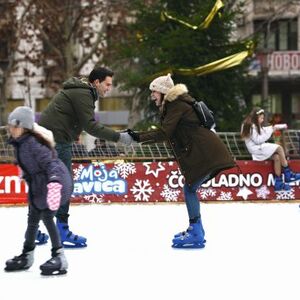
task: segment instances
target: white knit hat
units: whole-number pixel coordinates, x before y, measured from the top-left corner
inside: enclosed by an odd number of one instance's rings
[[[161,76],[153,80],[150,84],[149,88],[151,91],[155,91],[159,92],[163,94],[167,94],[169,90],[173,87],[174,87],[174,83],[171,77],[171,76],[170,72],[169,74],[165,76]]]
[[[26,106],[19,106],[10,113],[8,117],[8,124],[13,126],[20,127],[32,130],[33,128],[34,120],[34,116],[33,112],[31,108]]]

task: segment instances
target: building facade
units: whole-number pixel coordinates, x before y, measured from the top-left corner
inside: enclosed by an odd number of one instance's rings
[[[253,105],[263,106],[267,112],[270,120],[275,117],[279,120],[288,123],[291,128],[300,128],[300,2],[289,0],[246,0],[244,12],[237,21],[237,29],[233,36],[239,39],[253,39],[257,41],[257,45],[255,53],[255,58],[251,64],[249,71],[251,83],[251,89],[248,101]],[[38,115],[48,103],[52,93],[40,84],[44,77],[47,70],[30,65],[30,62],[22,61],[22,66],[14,71],[7,82],[10,90],[9,100],[5,110],[10,111],[19,105],[30,105]],[[115,88],[109,96],[97,103],[96,112],[96,118],[104,124],[119,129],[127,127],[129,113],[127,103],[131,95],[121,94]],[[91,59],[81,70],[81,75],[87,75],[94,65]],[[34,76],[24,76],[24,67],[31,70]],[[21,41],[20,47],[26,50],[26,41]],[[0,44],[0,54],[1,48],[6,47],[4,43]],[[78,48],[78,53],[82,52]]]
[[[251,76],[252,89],[249,101],[250,103],[264,107],[268,114],[269,121],[277,117],[277,121],[289,123],[290,128],[300,129],[300,2],[287,0],[252,0],[246,2],[246,8],[238,24],[237,34],[239,38],[252,38],[258,43],[255,52],[255,58],[251,64],[249,72]]]

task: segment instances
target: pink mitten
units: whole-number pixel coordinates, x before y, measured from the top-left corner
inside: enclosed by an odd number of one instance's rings
[[[47,203],[50,210],[55,211],[59,209],[61,198],[61,192],[62,186],[60,183],[56,182],[51,182],[47,184],[48,191],[47,196]]]

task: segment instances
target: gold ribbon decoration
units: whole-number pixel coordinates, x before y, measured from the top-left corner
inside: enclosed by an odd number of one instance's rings
[[[224,5],[222,1],[221,0],[217,0],[215,4],[210,12],[203,22],[198,26],[194,25],[192,25],[184,21],[174,17],[170,15],[166,12],[161,12],[161,20],[164,21],[167,19],[174,21],[185,26],[194,30],[200,29],[204,29],[208,28],[213,19],[217,13]]]
[[[253,54],[254,45],[252,41],[248,41],[246,45],[247,50],[245,50],[210,63],[196,68],[185,68],[173,69],[169,68],[155,74],[149,78],[148,77],[149,81],[155,78],[169,73],[187,76],[193,75],[200,76],[211,73],[231,68],[238,65],[242,63],[244,59]]]

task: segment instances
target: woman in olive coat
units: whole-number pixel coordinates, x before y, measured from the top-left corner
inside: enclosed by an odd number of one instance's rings
[[[156,130],[146,132],[134,133],[135,139],[140,142],[159,142],[168,140],[172,147],[181,171],[185,178],[184,191],[184,195],[189,217],[189,226],[187,230],[174,236],[173,243],[173,247],[180,248],[202,248],[205,246],[204,231],[202,224],[200,212],[200,205],[196,190],[205,182],[213,178],[219,173],[224,170],[234,167],[235,163],[224,144],[214,132],[201,126],[198,118],[191,104],[194,100],[188,93],[187,87],[183,84],[174,84],[170,74],[166,76],[161,76],[152,81],[150,85],[151,94],[151,98],[159,109],[161,113],[161,128]]]

